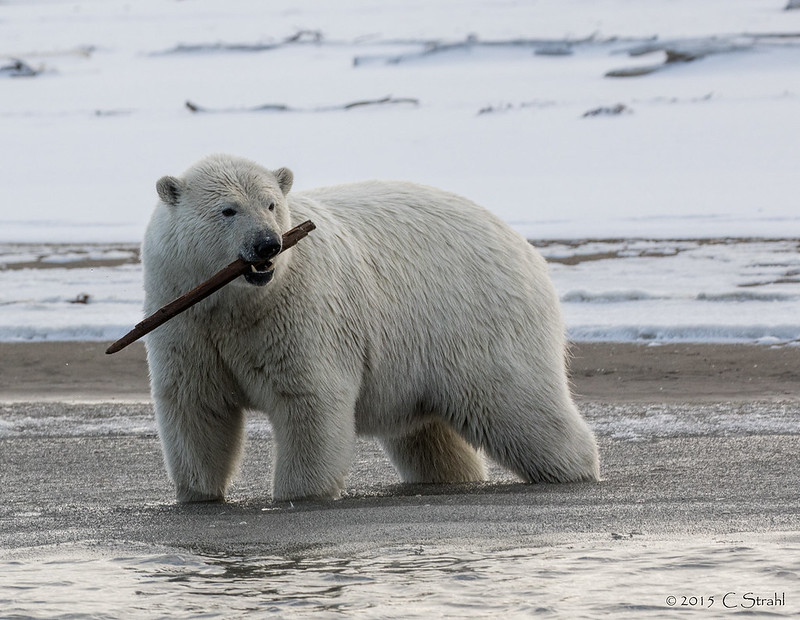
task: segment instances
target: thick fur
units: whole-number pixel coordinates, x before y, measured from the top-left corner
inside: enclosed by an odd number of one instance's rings
[[[378,437],[405,482],[482,481],[485,472],[478,449],[528,482],[597,481],[599,470],[595,438],[571,400],[565,368],[564,329],[557,298],[542,258],[525,240],[484,209],[463,198],[433,188],[398,182],[366,182],[289,194],[293,175],[284,168],[273,173],[251,162],[228,156],[212,156],[193,165],[182,178],[164,177],[157,185],[160,199],[147,230],[143,250],[147,314],[154,311],[240,256],[253,260],[257,239],[280,234],[309,218],[318,228],[296,246],[274,258],[274,277],[263,287],[240,278],[151,334],[147,341],[152,390],[166,465],[180,501],[220,500],[236,468],[242,447],[244,410],[262,410],[270,417],[275,444],[273,498],[337,497],[343,489],[357,433]]]

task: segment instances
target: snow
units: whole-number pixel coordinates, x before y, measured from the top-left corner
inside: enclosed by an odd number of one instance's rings
[[[40,0],[0,4],[0,264],[0,340],[114,339],[141,318],[141,271],[134,263],[76,267],[97,244],[126,255],[140,241],[155,200],[154,181],[164,174],[176,174],[210,152],[231,152],[274,167],[289,166],[295,172],[295,190],[371,178],[407,179],[452,190],[483,204],[544,250],[576,257],[597,251],[597,243],[614,258],[551,265],[571,336],[576,339],[792,342],[800,338],[797,271],[800,215],[797,204],[797,164],[800,154],[800,11],[785,11],[786,0],[542,0],[524,3],[477,0],[290,2],[198,0]],[[631,56],[644,44],[668,44],[679,50],[736,46],[742,49],[664,65],[665,51]],[[40,72],[35,77],[1,77],[14,58]],[[390,96],[419,101],[343,109],[347,104]],[[638,77],[604,77],[613,70],[656,66],[660,70]],[[251,111],[265,104],[287,105],[291,111]],[[616,108],[623,113],[585,116],[588,111]],[[667,244],[674,255],[646,256]],[[88,304],[71,304],[82,292],[91,295]],[[193,114],[186,101],[211,110]],[[30,261],[48,268],[14,267]]]

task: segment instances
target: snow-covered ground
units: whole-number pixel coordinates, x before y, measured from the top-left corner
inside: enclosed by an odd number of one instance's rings
[[[0,264],[0,340],[115,339],[141,318],[141,275],[134,253],[155,200],[154,181],[163,174],[176,174],[209,152],[229,152],[295,171],[295,189],[369,178],[399,178],[431,184],[468,196],[501,216],[548,255],[573,339],[791,342],[800,339],[800,219],[797,165],[800,149],[800,10],[785,11],[786,0],[545,0],[522,2],[479,0],[377,1],[140,0],[0,1]],[[350,106],[391,96],[396,102]],[[27,268],[45,257],[49,268]],[[86,292],[89,304],[69,303]]]

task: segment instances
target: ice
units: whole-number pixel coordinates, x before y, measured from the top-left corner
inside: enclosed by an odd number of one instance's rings
[[[666,242],[629,241],[595,242],[584,245],[542,244],[542,252],[551,259],[551,274],[560,294],[570,335],[575,340],[637,341],[776,342],[784,343],[798,341],[800,331],[800,241],[707,240]]]
[[[142,274],[140,265],[126,265],[114,268],[26,269],[0,271],[0,341],[92,340],[99,341],[116,339],[141,320],[143,300]],[[89,296],[86,304],[79,301],[83,295]]]
[[[579,341],[698,342],[745,342],[769,345],[800,344],[800,241],[711,241],[620,240],[561,243],[541,241],[538,248],[550,261],[549,269],[561,301],[570,338]],[[0,270],[0,341],[83,340],[117,340],[142,318],[143,294],[141,264],[126,262],[118,266],[74,267],[65,260],[46,260],[59,253],[45,254],[38,268]],[[113,253],[89,248],[86,254],[106,258]],[[83,294],[88,296],[87,303],[77,303]],[[121,257],[129,261],[129,252],[119,252]]]

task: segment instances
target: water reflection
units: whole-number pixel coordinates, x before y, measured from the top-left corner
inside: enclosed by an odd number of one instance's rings
[[[727,601],[743,605],[747,591],[766,596],[785,592],[784,603],[761,607],[755,611],[789,617],[800,612],[800,542],[777,537],[751,541],[656,541],[640,538],[504,550],[426,545],[386,549],[344,557],[315,550],[284,556],[245,556],[186,553],[135,545],[124,550],[78,546],[28,550],[0,560],[0,608],[2,617],[48,618],[68,615],[72,618],[123,617],[223,618],[279,616],[420,618],[441,617],[590,617],[607,614],[622,617],[661,618],[673,607],[715,607],[721,613],[721,596],[728,592],[737,593]]]

